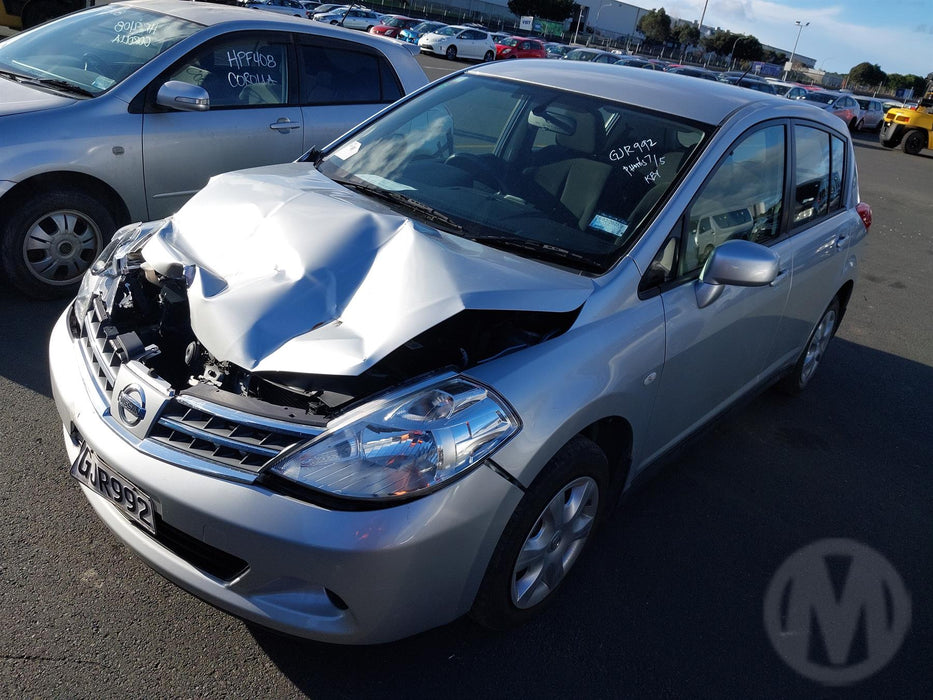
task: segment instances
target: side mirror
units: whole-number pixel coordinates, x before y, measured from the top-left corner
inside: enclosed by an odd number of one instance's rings
[[[180,81],[167,81],[160,88],[157,94],[156,103],[161,106],[178,111],[207,111],[210,107],[210,100],[208,92],[203,87]]]
[[[780,272],[780,257],[767,247],[749,241],[737,239],[726,242],[714,249],[704,266],[699,278],[695,284],[695,290],[698,307],[704,308],[712,303],[721,295],[725,285],[749,287],[767,286],[775,282]]]

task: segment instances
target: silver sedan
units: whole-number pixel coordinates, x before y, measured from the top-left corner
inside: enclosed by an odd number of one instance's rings
[[[81,277],[117,227],[128,222],[163,217],[175,211],[213,175],[230,170],[293,160],[313,146],[321,147],[398,98],[428,83],[411,50],[383,39],[294,18],[213,4],[157,0],[139,3],[114,3],[65,17],[0,43],[0,186],[0,261],[9,280],[22,291],[36,296],[73,295]]]
[[[241,617],[304,637],[342,643],[384,643],[467,615],[490,627],[512,627],[539,613],[555,595],[620,494],[649,473],[648,468],[734,404],[775,382],[792,395],[812,384],[851,298],[872,212],[859,198],[854,147],[842,121],[800,102],[690,77],[582,62],[502,61],[455,73],[385,111],[328,147],[291,163],[216,177],[173,217],[121,229],[51,334],[51,378],[74,477],[100,519],[149,564],[188,591]]]

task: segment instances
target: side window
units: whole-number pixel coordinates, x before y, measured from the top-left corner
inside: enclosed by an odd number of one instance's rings
[[[206,89],[210,97],[211,109],[219,108],[285,104],[288,99],[288,46],[285,41],[267,36],[263,37],[245,34],[210,44],[186,59],[174,70],[169,79],[198,85]]]
[[[719,165],[689,209],[685,221],[685,232],[678,272],[683,276],[700,269],[715,248],[728,240],[745,239],[766,244],[780,235],[783,206],[783,195],[785,171],[785,130],[783,125],[776,125],[757,130],[741,138]]]
[[[393,69],[382,56],[341,47],[304,45],[299,47],[299,71],[301,104],[308,105],[359,104],[393,102],[401,96],[402,90]]]
[[[814,128],[798,125],[795,128],[795,177],[794,186],[795,198],[793,216],[793,225],[799,226],[828,213],[829,203],[830,163],[830,137],[828,133]]]

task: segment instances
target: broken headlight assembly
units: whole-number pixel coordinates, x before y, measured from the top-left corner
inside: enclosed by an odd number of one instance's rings
[[[76,318],[83,319],[87,312],[91,299],[103,287],[122,276],[131,266],[130,262],[139,252],[152,236],[170,226],[171,218],[144,223],[136,223],[125,226],[116,231],[111,240],[98,257],[84,276],[74,303]]]
[[[268,467],[269,472],[319,492],[348,499],[371,500],[411,498],[435,489],[462,475],[491,455],[520,429],[519,419],[503,399],[487,388],[461,377],[448,378],[373,401],[349,413],[336,425],[310,443],[294,448]]]

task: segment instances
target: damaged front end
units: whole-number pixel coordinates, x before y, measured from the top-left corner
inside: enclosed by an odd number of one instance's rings
[[[71,326],[99,395],[103,411],[142,450],[179,466],[237,480],[258,482],[290,494],[340,507],[340,502],[377,504],[420,496],[467,472],[508,440],[520,429],[519,417],[495,391],[460,375],[474,366],[539,343],[567,331],[579,311],[528,311],[464,309],[436,323],[353,375],[317,374],[311,365],[306,371],[249,369],[212,353],[193,330],[189,292],[194,280],[205,271],[179,261],[167,262],[158,251],[149,262],[143,252],[151,238],[171,239],[172,220],[122,228],[89,273],[74,304]]]

